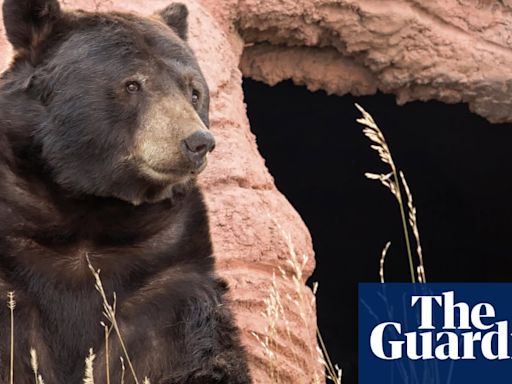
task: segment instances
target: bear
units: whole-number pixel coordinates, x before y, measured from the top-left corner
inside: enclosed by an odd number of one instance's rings
[[[188,7],[177,2],[149,16],[118,12],[67,11],[55,0],[3,0],[3,16],[6,36],[14,50],[13,60],[0,78],[0,297],[5,298],[14,291],[14,302],[0,306],[0,383],[11,381],[10,359],[15,384],[34,383],[30,350],[37,352],[39,373],[48,384],[82,384],[86,358],[91,349],[95,355],[93,367],[95,383],[141,383],[146,377],[151,384],[248,384],[252,382],[244,349],[229,304],[227,283],[216,274],[207,208],[197,181],[216,142],[209,129],[209,90],[197,61],[187,42]],[[106,304],[95,286],[95,277],[91,269],[99,273],[107,302],[113,306],[119,336],[102,313]],[[124,358],[126,371],[121,367],[120,358]]]

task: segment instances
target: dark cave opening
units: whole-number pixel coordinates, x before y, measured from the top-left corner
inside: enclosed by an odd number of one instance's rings
[[[386,261],[386,281],[408,281],[409,274],[398,207],[391,193],[377,182],[364,178],[364,172],[382,173],[386,170],[355,121],[360,115],[354,106],[355,101],[370,112],[384,133],[398,167],[404,171],[413,194],[416,207],[428,281],[433,282],[480,282],[509,281],[512,276],[512,181],[512,161],[509,157],[512,132],[512,124],[493,124],[470,112],[465,104],[448,105],[438,102],[412,102],[400,107],[396,105],[394,96],[381,94],[363,97],[345,96],[328,96],[323,92],[311,92],[288,81],[273,87],[245,78],[243,84],[251,128],[257,138],[258,147],[278,187],[300,214],[311,232],[318,266],[310,281],[319,281],[320,287],[317,296],[319,326],[332,357],[344,369],[344,383],[357,383],[357,287],[359,282],[379,282],[379,260],[382,249],[388,240],[392,243]]]

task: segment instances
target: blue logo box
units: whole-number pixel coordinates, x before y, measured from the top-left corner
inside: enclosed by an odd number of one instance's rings
[[[359,288],[359,384],[398,384],[430,384],[511,383],[512,377],[512,284],[462,283],[444,284],[360,283]]]

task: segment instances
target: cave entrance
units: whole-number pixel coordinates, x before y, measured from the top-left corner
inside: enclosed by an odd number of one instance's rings
[[[389,191],[364,177],[366,171],[381,173],[385,170],[355,120],[360,116],[353,103],[358,102],[371,113],[386,136],[396,163],[405,173],[415,199],[428,280],[432,282],[456,281],[510,281],[512,274],[512,163],[510,147],[512,132],[512,124],[492,124],[470,112],[465,104],[449,105],[438,102],[415,102],[400,106],[396,105],[394,96],[380,94],[366,97],[328,96],[323,92],[311,92],[288,81],[273,87],[246,78],[243,85],[251,128],[257,138],[258,147],[278,187],[300,214],[311,232],[316,253],[317,267],[311,281],[319,281],[320,287],[317,297],[319,325],[332,357],[344,369],[344,383],[357,383],[357,282],[378,282],[380,252],[387,241],[392,241],[385,268],[387,281],[407,281],[409,274],[398,208]]]

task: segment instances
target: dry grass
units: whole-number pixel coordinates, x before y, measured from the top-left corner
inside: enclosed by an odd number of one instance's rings
[[[417,268],[418,280],[421,283],[426,283],[426,278],[424,265],[423,258],[423,254],[421,245],[419,232],[417,222],[416,209],[413,203],[412,193],[411,192],[403,172],[401,170],[400,175],[401,179],[407,198],[407,202],[409,217],[409,224],[412,230],[416,243],[416,251],[419,261]]]
[[[124,384],[124,380],[125,374],[126,371],[123,357],[121,355],[120,359],[121,367],[121,376],[120,383],[123,384]]]
[[[291,237],[276,221],[272,219],[279,229],[288,246],[289,256],[286,262],[292,274],[285,272],[282,268],[278,268],[281,278],[292,283],[294,290],[294,296],[282,296],[278,287],[274,270],[268,297],[264,300],[265,306],[262,316],[266,325],[263,335],[253,334],[260,343],[269,362],[269,375],[272,383],[281,384],[283,382],[276,364],[277,344],[279,333],[278,324],[283,322],[288,341],[292,344],[290,329],[290,324],[287,318],[286,308],[294,306],[303,322],[304,329],[308,329],[308,321],[311,317],[311,311],[314,311],[314,302],[307,302],[304,297],[304,279],[303,272],[308,260],[305,254],[301,259],[297,255]],[[404,237],[412,282],[425,283],[426,279],[423,256],[418,227],[417,212],[413,202],[413,197],[403,172],[396,167],[389,147],[382,132],[370,114],[360,106],[356,104],[363,116],[357,121],[364,126],[363,133],[369,138],[372,143],[370,147],[377,152],[382,162],[389,167],[389,172],[381,174],[369,173],[364,174],[368,179],[377,180],[390,190],[398,203],[401,215]],[[325,369],[325,378],[335,384],[342,384],[342,371],[337,365],[333,364],[318,327],[317,336],[319,346],[315,352],[316,356],[311,356],[319,361]],[[386,257],[391,244],[389,241],[384,247],[381,254],[379,269],[380,282],[385,283],[384,269]],[[410,232],[414,238],[416,245],[417,266],[415,267],[410,238]],[[312,292],[316,295],[319,284],[315,283]],[[315,377],[312,382],[321,383],[320,377]],[[296,358],[297,366],[300,366]]]
[[[32,348],[30,351],[31,361],[31,365],[34,375],[34,383],[37,384],[44,384],[42,377],[39,373],[38,366],[38,360],[36,350]]]
[[[384,283],[385,281],[384,269],[385,259],[390,246],[391,246],[391,242],[388,242],[383,249],[381,255],[380,261],[379,274],[381,283]]]
[[[16,304],[14,297],[14,292],[8,292],[8,307],[10,311],[10,372],[9,376],[10,384],[13,384],[14,376],[14,311]]]
[[[304,271],[309,261],[308,255],[298,256],[290,234],[284,230],[278,222],[272,218],[284,239],[288,248],[289,257],[286,261],[288,271],[280,267],[276,268],[281,279],[291,284],[293,288],[293,294],[284,296],[280,293],[276,277],[276,270],[272,276],[272,281],[267,298],[264,300],[265,309],[261,314],[266,324],[263,336],[253,332],[254,337],[259,341],[269,362],[269,376],[273,384],[282,384],[287,383],[280,375],[280,371],[276,360],[277,352],[277,340],[279,336],[278,324],[282,324],[283,332],[290,346],[294,344],[291,331],[294,325],[288,320],[287,308],[294,308],[300,319],[303,330],[310,330],[310,319],[315,317],[315,298],[309,299],[305,296]],[[296,367],[302,367],[300,361],[306,359],[319,362],[325,368],[325,375],[321,376],[315,372],[311,382],[309,377],[304,383],[319,384],[329,380],[335,384],[341,384],[342,370],[332,362],[319,329],[316,326],[314,334],[309,335],[309,341],[317,338],[319,346],[309,350],[309,356],[298,356],[294,349],[292,359]],[[318,283],[313,284],[313,294],[315,295],[318,289]]]
[[[86,384],[94,384],[94,371],[93,364],[96,356],[93,352],[92,347],[89,351],[89,354],[85,361],[85,373],[83,383]]]
[[[309,261],[307,254],[300,257],[296,254],[291,237],[275,222],[287,243],[290,257],[287,261],[288,267],[288,272],[281,268],[277,268],[281,278],[286,281],[291,282],[294,288],[294,294],[283,297],[280,292],[275,273],[273,275],[269,295],[265,300],[266,309],[262,314],[266,323],[264,335],[253,334],[261,344],[270,363],[270,374],[272,384],[285,384],[279,373],[279,368],[276,364],[277,350],[278,324],[282,321],[285,325],[285,333],[291,346],[293,343],[291,330],[293,326],[288,319],[285,305],[296,307],[303,329],[309,329],[309,320],[314,316],[314,297],[310,300],[304,295],[304,271]],[[124,384],[126,362],[134,379],[135,383],[139,383],[135,370],[132,364],[116,319],[116,296],[114,292],[111,304],[108,299],[101,280],[100,271],[95,269],[87,256],[88,265],[95,280],[95,287],[103,300],[103,314],[111,325],[100,322],[104,329],[106,356],[106,384],[110,384],[109,363],[109,338],[113,329],[116,333],[124,355],[120,357],[121,369],[120,384]],[[342,371],[338,366],[332,363],[319,330],[315,329],[320,346],[310,351],[309,358],[320,362],[326,371],[325,378],[336,384],[341,384]],[[10,368],[10,384],[14,382],[13,370],[14,352],[14,312],[16,305],[14,292],[9,292],[8,297],[8,305],[11,316],[11,332],[10,345],[11,351]],[[91,348],[85,360],[84,384],[94,384],[94,361],[96,356]],[[45,384],[42,376],[39,371],[37,351],[33,347],[30,351],[30,361],[34,377],[34,384]],[[300,367],[304,356],[298,356],[295,351],[294,359],[297,367]],[[324,382],[316,372],[311,384],[320,384]],[[318,287],[318,283],[314,283],[312,292],[316,294]],[[141,384],[150,384],[150,380],[146,377]],[[315,335],[313,334],[310,339],[314,339]]]
[[[113,328],[117,335],[125,357],[120,357],[121,369],[121,375],[120,384],[124,384],[125,371],[125,358],[136,383],[139,383],[138,379],[128,354],[115,315],[116,299],[115,292],[113,295],[113,302],[110,304],[105,293],[100,276],[100,270],[95,270],[87,256],[89,267],[95,279],[95,287],[101,296],[103,301],[104,316],[108,319],[111,325],[107,326],[104,322],[100,322],[105,331],[106,363],[106,368],[107,372],[106,379],[106,384],[110,384],[109,361],[109,337]],[[14,384],[14,312],[16,305],[15,296],[14,292],[8,292],[7,303],[10,313],[10,370],[9,383]],[[85,369],[83,381],[84,384],[94,384],[94,361],[96,356],[91,348],[88,355],[85,359]],[[30,362],[34,377],[34,384],[45,384],[42,376],[39,372],[38,356],[35,349],[31,347],[30,354]],[[151,384],[147,377],[143,379],[143,384]]]
[[[382,162],[389,167],[390,172],[384,174],[366,173],[365,175],[368,179],[380,181],[385,187],[389,189],[398,202],[400,212],[411,277],[413,283],[417,281],[421,283],[426,283],[426,277],[422,249],[419,234],[416,209],[413,203],[412,193],[411,192],[403,172],[397,169],[388,145],[383,134],[371,115],[358,104],[355,105],[362,114],[362,118],[356,120],[364,126],[363,132],[368,139],[373,143],[369,147],[377,152]],[[381,282],[384,282],[384,265],[385,259],[390,243],[388,243],[383,250],[380,262],[380,267],[379,271]],[[414,267],[413,255],[410,241],[409,228],[411,231],[416,243],[417,267]],[[407,201],[404,205],[402,190],[404,191]]]
[[[252,333],[262,347],[265,355],[269,363],[269,375],[272,382],[281,383],[281,379],[278,368],[276,365],[276,359],[275,352],[277,349],[276,337],[278,332],[277,327],[279,320],[283,317],[284,311],[281,296],[276,282],[275,273],[273,273],[271,286],[269,292],[269,296],[264,299],[265,309],[261,316],[265,319],[265,327],[264,334],[261,336],[254,332]]]
[[[105,329],[106,337],[107,341],[111,329],[113,329],[117,335],[121,347],[131,373],[136,384],[140,384],[136,373],[131,361],[125,344],[116,318],[116,295],[114,291],[112,305],[107,298],[100,276],[100,269],[96,270],[91,263],[91,262],[87,254],[86,256],[88,266],[95,279],[95,288],[99,293],[103,301],[103,314],[110,323],[111,324],[111,328],[102,323]],[[107,371],[107,377],[110,375]],[[107,360],[108,358],[108,352],[107,354]]]
[[[105,357],[106,377],[106,384],[110,384],[110,352],[109,339],[112,328],[112,326],[107,326],[103,321],[99,323],[103,326],[104,330],[105,353]]]

